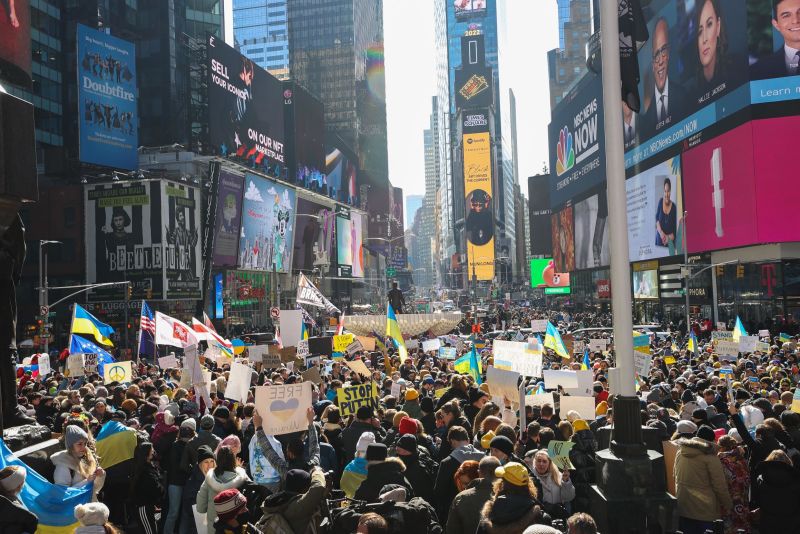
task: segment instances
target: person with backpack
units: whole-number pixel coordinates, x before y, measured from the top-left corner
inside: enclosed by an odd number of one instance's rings
[[[410,483],[415,495],[424,499],[430,504],[434,504],[434,486],[438,469],[438,464],[426,455],[421,455],[418,449],[416,436],[413,434],[403,434],[396,443],[396,452],[398,457],[403,463],[405,467],[405,477]]]
[[[484,457],[483,453],[473,447],[470,442],[470,436],[462,426],[454,426],[449,429],[447,436],[447,441],[452,451],[440,464],[435,483],[434,492],[436,499],[435,506],[437,515],[444,524],[446,520],[451,503],[458,491],[453,477],[463,462],[469,460],[479,461]]]
[[[314,467],[310,473],[297,469],[289,470],[286,474],[284,486],[284,490],[270,496],[265,500],[262,509],[264,514],[257,524],[257,528],[263,532],[274,534],[302,534],[317,532],[325,511],[326,481],[323,471],[318,467]]]
[[[247,506],[248,502],[245,496],[236,489],[230,489],[220,492],[214,499],[214,505],[217,515],[217,519],[214,525],[215,534],[261,534],[259,530],[249,522],[248,517],[249,511]]]
[[[366,454],[367,466],[367,476],[355,493],[355,499],[368,502],[377,502],[381,490],[385,485],[394,484],[400,485],[407,490],[406,494],[409,499],[414,495],[412,485],[404,475],[406,465],[399,459],[394,457],[388,458],[388,449],[385,444],[373,443],[368,446]]]

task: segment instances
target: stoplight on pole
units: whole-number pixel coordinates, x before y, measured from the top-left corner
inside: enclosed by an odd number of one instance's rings
[[[127,299],[130,300],[132,296],[132,285],[129,283],[126,290]]]

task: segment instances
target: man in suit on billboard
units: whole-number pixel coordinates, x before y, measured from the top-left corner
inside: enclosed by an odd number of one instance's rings
[[[686,93],[680,86],[669,79],[670,47],[667,19],[659,18],[655,26],[653,34],[652,57],[652,68],[654,80],[653,97],[651,104],[645,113],[643,119],[645,134],[649,137],[672,125],[681,115],[686,99]]]
[[[750,67],[750,79],[769,79],[796,75],[800,74],[798,66],[800,62],[800,0],[773,0],[773,13],[772,26],[783,36],[784,44],[773,53],[761,59]]]

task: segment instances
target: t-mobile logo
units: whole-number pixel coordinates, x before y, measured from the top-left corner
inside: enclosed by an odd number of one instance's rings
[[[718,238],[723,237],[724,233],[722,222],[722,210],[724,207],[724,192],[719,185],[723,179],[722,151],[719,147],[714,149],[710,162],[712,187],[713,187],[712,196],[712,202],[715,212],[715,233]]]

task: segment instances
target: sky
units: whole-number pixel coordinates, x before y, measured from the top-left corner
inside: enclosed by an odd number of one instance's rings
[[[423,132],[428,127],[431,110],[431,97],[436,93],[434,23],[434,0],[417,0],[412,2],[384,1],[384,36],[387,106],[389,174],[392,185],[403,188],[405,194],[425,194]],[[527,195],[527,176],[539,173],[548,158],[547,129],[550,117],[547,59],[547,51],[558,46],[558,36],[556,0],[497,0],[505,3],[506,20],[498,20],[498,32],[506,32],[504,40],[501,36],[499,53],[501,91],[507,93],[509,87],[514,91],[517,102],[517,115],[519,174],[523,192]],[[498,8],[499,18],[504,10]]]

